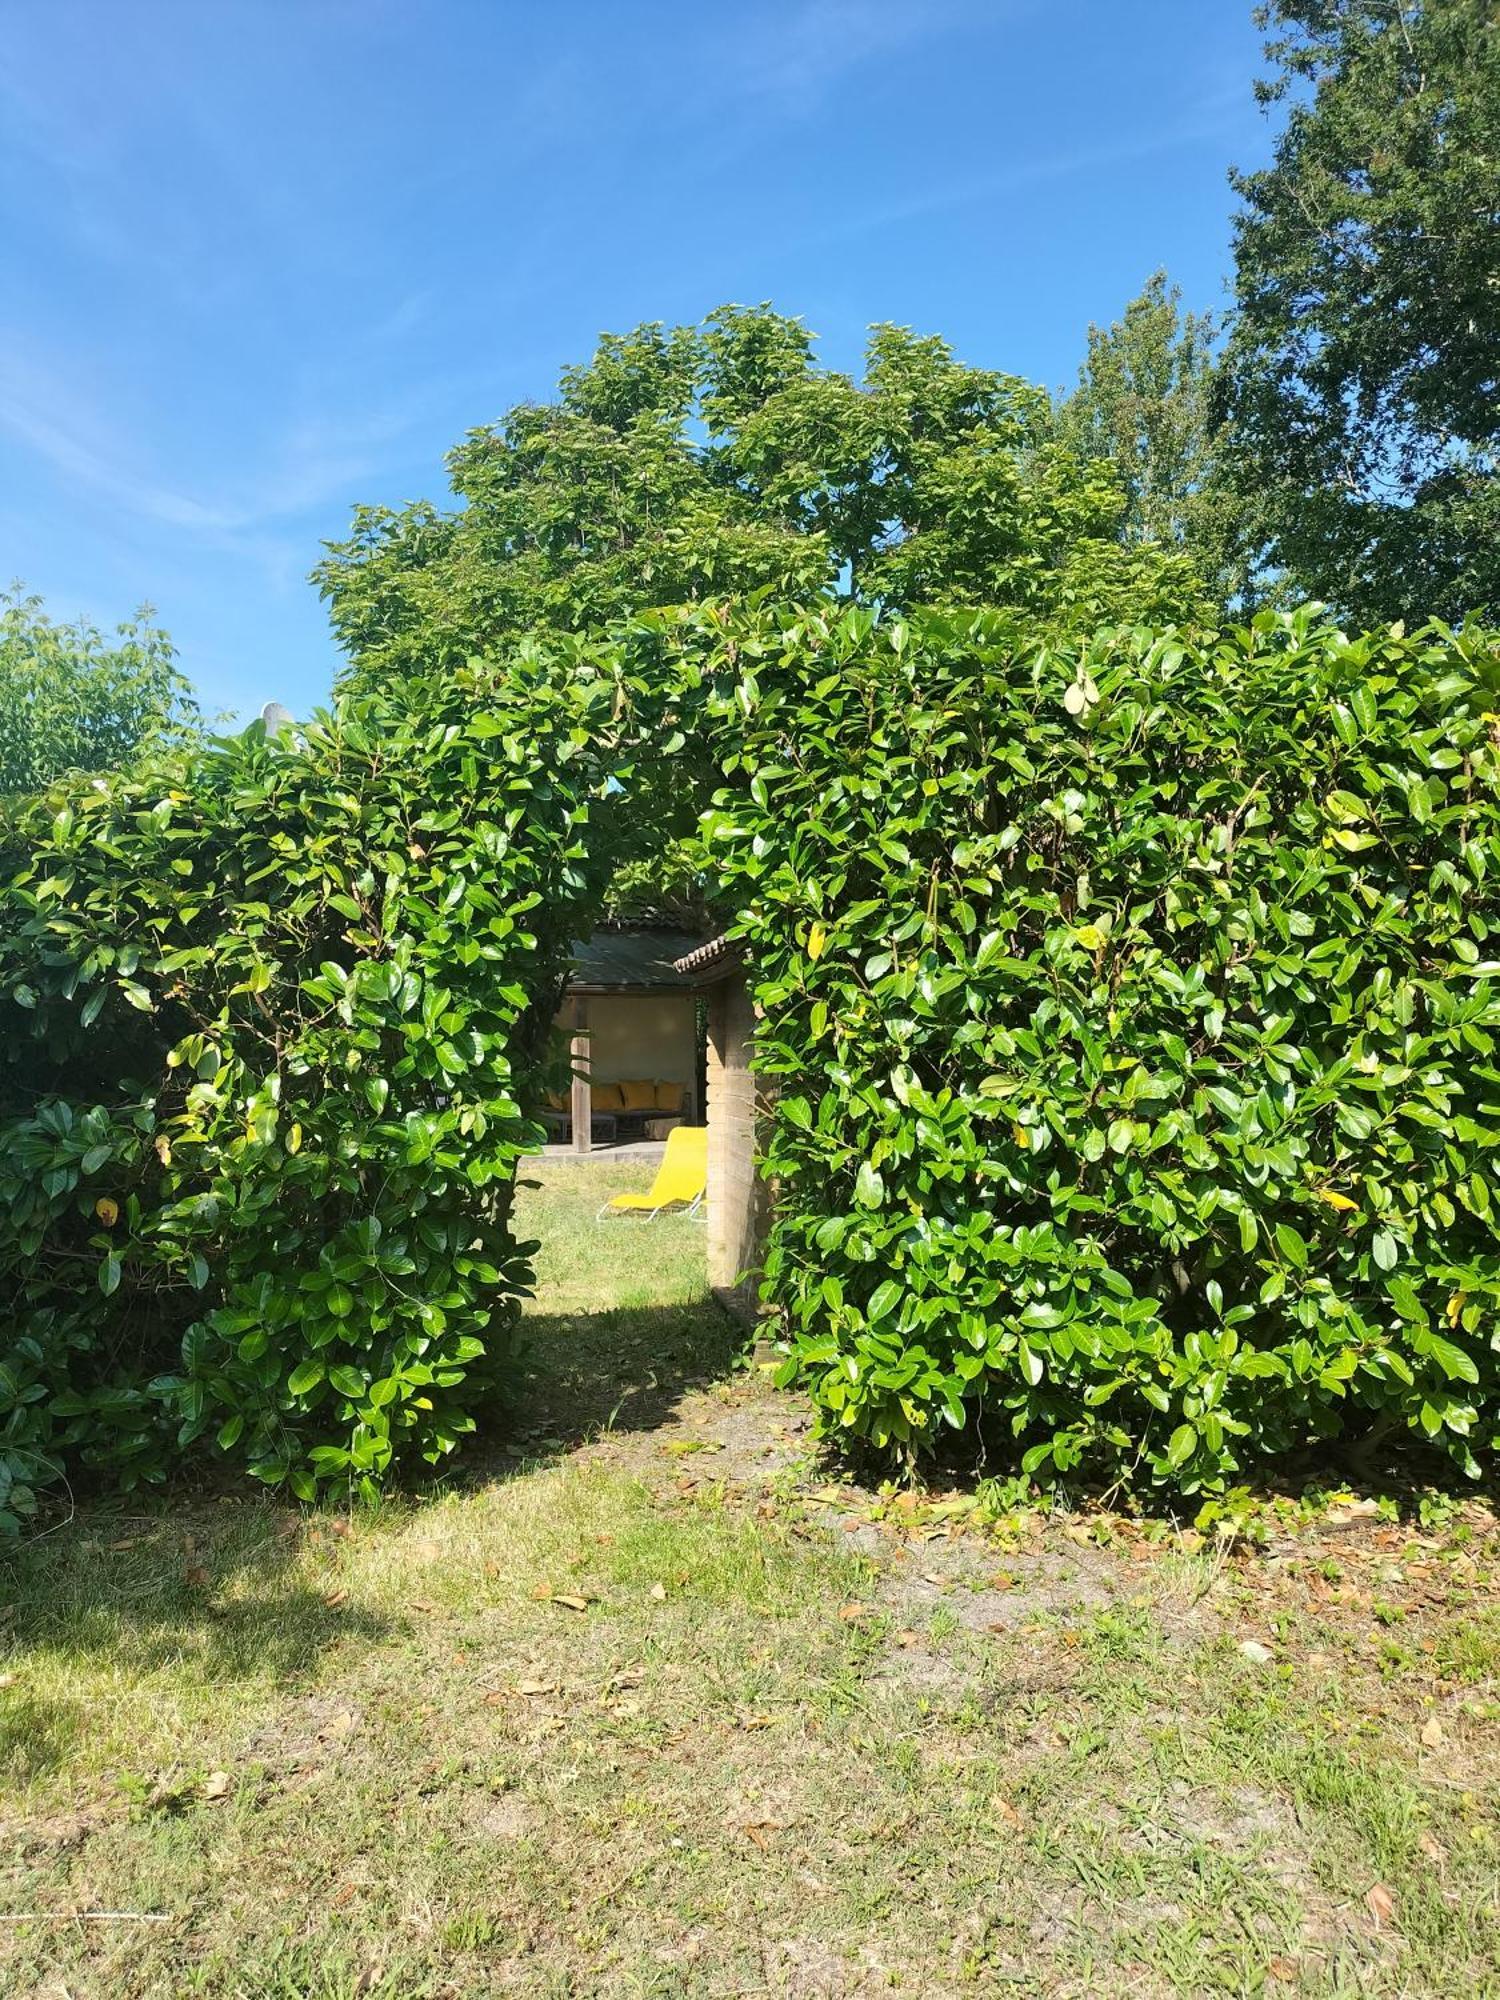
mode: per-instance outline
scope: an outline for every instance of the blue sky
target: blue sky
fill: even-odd
[[[561,365],[587,357],[598,330],[695,319],[721,302],[769,300],[809,322],[829,363],[856,365],[868,324],[888,319],[947,336],[964,359],[1058,385],[1074,377],[1088,321],[1110,319],[1161,264],[1198,309],[1223,305],[1231,202],[1225,170],[1264,158],[1269,136],[1250,94],[1259,51],[1245,0],[470,0],[0,0],[0,581],[20,577],[58,614],[113,624],[144,598],[155,604],[207,706],[247,714],[273,695],[302,712],[326,697],[337,657],[307,572],[357,503],[444,497],[443,453],[469,429],[551,389]]]

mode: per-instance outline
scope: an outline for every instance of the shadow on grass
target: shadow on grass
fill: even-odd
[[[0,1556],[0,1675],[25,1657],[28,1712],[21,1712],[20,1689],[0,1689],[0,1772],[10,1757],[39,1770],[63,1757],[77,1727],[64,1674],[68,1663],[104,1665],[123,1682],[186,1666],[198,1682],[284,1681],[309,1674],[322,1652],[348,1638],[378,1639],[387,1625],[319,1586],[306,1552],[331,1529],[328,1516],[267,1500],[240,1488],[215,1502],[185,1484],[128,1511],[116,1505],[89,1506],[67,1523]],[[419,1506],[436,1491],[507,1478],[607,1432],[645,1432],[667,1424],[685,1393],[730,1372],[745,1334],[706,1293],[702,1223],[674,1217],[642,1230],[599,1219],[600,1203],[641,1171],[629,1164],[596,1173],[577,1168],[528,1185],[518,1232],[540,1238],[541,1297],[522,1322],[519,1367],[493,1409],[480,1413],[479,1435],[432,1480],[413,1467],[392,1498]]]
[[[325,1649],[353,1637],[375,1639],[387,1633],[387,1622],[321,1589],[299,1564],[318,1521],[253,1497],[209,1504],[167,1496],[128,1515],[100,1506],[8,1552],[0,1564],[0,1674],[25,1665],[20,1685],[0,1688],[0,1773],[22,1782],[64,1762],[89,1717],[69,1678],[105,1669],[124,1686],[167,1672],[199,1683],[282,1682],[308,1675]]]
[[[711,1299],[693,1303],[584,1312],[534,1313],[525,1319],[521,1390],[508,1410],[500,1412],[486,1429],[485,1443],[466,1457],[461,1472],[476,1479],[502,1476],[518,1462],[559,1455],[604,1433],[646,1433],[671,1423],[685,1394],[728,1376],[746,1347],[746,1331]]]
[[[669,1215],[644,1224],[601,1213],[610,1196],[642,1185],[650,1173],[638,1162],[614,1163],[604,1156],[584,1163],[538,1163],[522,1182],[515,1218],[518,1235],[536,1239],[537,1298],[521,1319],[520,1381],[516,1390],[481,1425],[481,1439],[457,1470],[460,1477],[500,1477],[517,1464],[558,1455],[605,1432],[630,1433],[652,1431],[670,1422],[686,1393],[727,1375],[746,1346],[746,1333],[708,1293],[703,1219]]]

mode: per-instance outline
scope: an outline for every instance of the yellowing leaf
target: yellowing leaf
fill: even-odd
[[[826,928],[820,923],[814,923],[809,930],[807,945],[808,956],[815,961],[820,958],[826,946],[827,936]]]
[[[112,1228],[118,1220],[119,1212],[118,1204],[110,1197],[100,1197],[95,1204],[95,1214],[106,1228]]]
[[[286,1149],[289,1153],[294,1155],[300,1151],[303,1137],[301,1123],[294,1123],[290,1128],[286,1137]]]
[[[1469,1296],[1465,1291],[1457,1290],[1449,1297],[1445,1309],[1445,1318],[1450,1326],[1456,1326]]]
[[[171,1164],[172,1154],[170,1140],[163,1134],[157,1136],[154,1142],[154,1148],[162,1165],[167,1166]]]
[[[1088,950],[1095,951],[1102,949],[1107,942],[1107,934],[1098,925],[1086,924],[1077,928],[1074,934],[1078,943]]]
[[[1318,1199],[1330,1208],[1340,1212],[1357,1212],[1358,1204],[1350,1198],[1334,1189],[1324,1188],[1318,1190]]]
[[[1016,1121],[1012,1127],[1012,1135],[1014,1142],[1020,1149],[1025,1150],[1029,1149],[1030,1143],[1029,1134],[1026,1127]]]

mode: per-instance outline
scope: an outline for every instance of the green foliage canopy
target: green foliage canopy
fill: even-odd
[[[901,620],[813,609],[748,617],[704,638],[731,780],[706,828],[710,864],[739,901],[761,1011],[757,1066],[780,1084],[766,1166],[779,1190],[766,1280],[793,1346],[786,1379],[804,1379],[829,1426],[914,1454],[982,1411],[1014,1431],[1027,1469],[1133,1468],[1187,1492],[1219,1486],[1260,1455],[1386,1423],[1408,1427],[1475,1472],[1500,1428],[1496,1148],[1500,1135],[1500,745],[1495,714],[1500,644],[1480,632],[1348,637],[1307,611],[1199,637],[1127,627],[1044,647],[1005,617],[923,611]]]
[[[65,626],[46,617],[39,598],[0,592],[0,798],[34,791],[69,771],[118,771],[143,752],[170,746],[196,725],[197,711],[185,680],[175,667],[172,644],[144,610],[119,629],[113,641],[82,620]]]
[[[1058,432],[1083,464],[1108,464],[1125,489],[1126,505],[1121,532],[1127,541],[1189,551],[1224,599],[1245,582],[1237,567],[1232,499],[1221,480],[1215,396],[1217,375],[1214,323],[1209,315],[1182,311],[1180,291],[1158,270],[1112,325],[1089,327],[1087,353],[1075,391],[1058,406]]]
[[[8,1330],[0,1374],[0,1528],[34,1507],[37,1482],[92,1473],[126,1485],[161,1474],[188,1451],[217,1449],[258,1478],[308,1499],[322,1486],[375,1481],[400,1459],[437,1460],[472,1428],[474,1402],[503,1360],[530,1268],[508,1225],[514,1166],[527,1141],[571,944],[633,836],[617,780],[628,776],[633,707],[614,660],[560,641],[548,661],[526,650],[427,687],[362,693],[298,733],[251,729],[137,773],[60,785],[26,811],[0,846],[0,1314]],[[648,738],[653,753],[671,737],[658,706]]]
[[[737,596],[761,587],[793,598],[833,591],[884,604],[990,602],[1076,626],[1119,615],[1160,619],[1188,614],[1204,597],[1194,566],[1180,551],[1131,540],[1126,495],[1106,459],[1082,460],[1058,429],[1049,395],[1017,378],[960,364],[944,342],[887,325],[873,330],[862,380],[816,365],[806,328],[768,308],[723,307],[698,328],[648,326],[602,340],[591,364],[565,371],[554,403],[516,407],[500,424],[474,431],[448,460],[457,510],[360,508],[349,540],[333,545],[316,575],[357,678],[447,669],[529,630],[598,628],[643,608]]]
[[[1287,109],[1271,166],[1235,179],[1243,203],[1236,224],[1237,301],[1223,379],[1225,414],[1246,538],[1262,566],[1279,573],[1290,595],[1318,595],[1361,624],[1436,613],[1451,619],[1500,611],[1500,29],[1491,0],[1278,0],[1260,11],[1273,73],[1261,96]]]

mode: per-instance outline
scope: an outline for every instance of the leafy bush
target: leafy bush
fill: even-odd
[[[711,643],[732,783],[706,827],[713,867],[740,900],[762,1014],[757,1065],[781,1084],[767,1167],[779,1189],[766,1281],[793,1343],[784,1379],[805,1379],[827,1424],[911,1454],[983,1410],[1008,1420],[1029,1471],[1136,1466],[1185,1491],[1214,1487],[1253,1456],[1376,1427],[1407,1426],[1475,1473],[1500,1420],[1496,1335],[1500,816],[1493,636],[1435,628],[1348,639],[1311,611],[1203,637],[1122,629],[1041,651],[991,615],[922,613],[884,624],[865,611],[747,618]]]
[[[84,622],[62,626],[43,615],[40,599],[0,591],[0,797],[34,790],[71,770],[117,770],[143,751],[178,741],[197,725],[197,711],[166,635],[148,622],[147,610],[119,629],[113,642]]]
[[[128,1485],[211,1443],[262,1480],[310,1498],[321,1483],[375,1480],[402,1455],[435,1462],[474,1426],[473,1402],[504,1358],[530,1267],[509,1229],[510,1191],[580,908],[597,902],[619,834],[615,771],[622,689],[578,647],[552,667],[523,651],[499,675],[474,669],[435,687],[354,700],[300,732],[268,738],[261,725],[135,775],[57,787],[12,834],[0,862],[0,1382],[0,1518],[34,1507],[36,1481],[88,1470]]]

